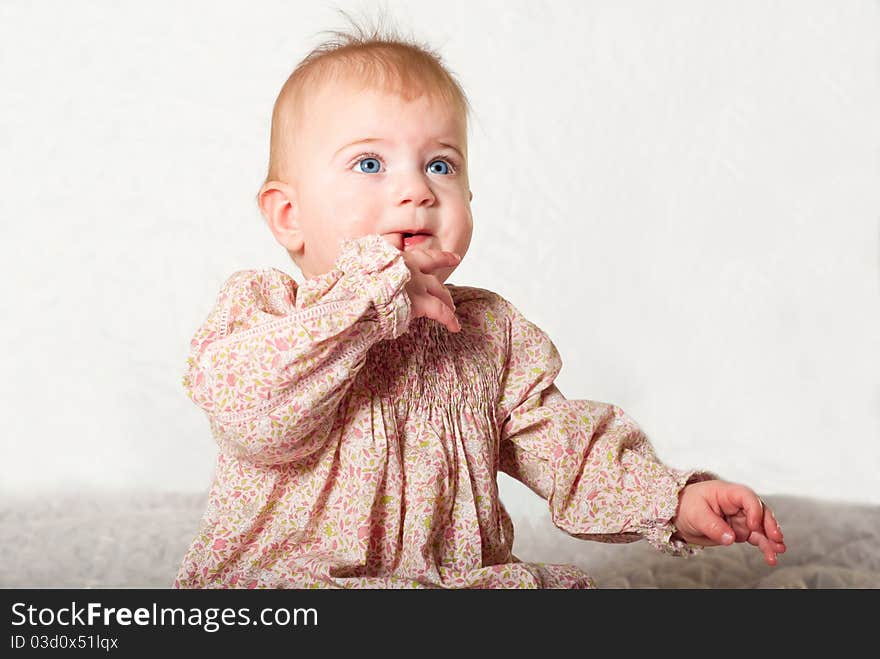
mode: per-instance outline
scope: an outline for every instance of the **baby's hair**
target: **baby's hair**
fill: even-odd
[[[286,180],[291,164],[288,158],[289,148],[310,95],[324,83],[343,80],[360,84],[360,89],[374,89],[397,94],[410,101],[423,95],[455,109],[463,117],[465,127],[471,114],[471,107],[463,89],[451,71],[447,69],[440,55],[425,44],[380,27],[365,30],[340,9],[352,25],[354,31],[327,30],[333,37],[319,44],[299,62],[280,90],[272,112],[269,165],[266,177],[260,186],[272,180]]]

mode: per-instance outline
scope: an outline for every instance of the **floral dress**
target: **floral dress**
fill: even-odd
[[[192,401],[206,413],[219,449],[206,511],[173,584],[174,588],[590,588],[596,585],[589,575],[572,565],[521,562],[512,552],[514,528],[499,496],[496,476],[500,469],[547,500],[553,524],[574,537],[605,542],[629,542],[644,538],[659,550],[682,557],[700,549],[671,537],[679,492],[686,483],[708,478],[707,472],[679,471],[660,463],[644,433],[618,406],[587,400],[567,400],[554,384],[562,361],[550,337],[501,296],[485,289],[447,284],[462,330],[456,334],[426,316],[414,319],[405,286],[411,275],[400,250],[375,234],[344,240],[332,271],[299,284],[275,268],[238,271],[225,282],[212,311],[193,337],[183,384]]]

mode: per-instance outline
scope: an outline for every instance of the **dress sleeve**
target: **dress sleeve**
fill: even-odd
[[[567,400],[554,383],[562,365],[557,349],[545,332],[522,316],[514,306],[505,301],[508,319],[508,355],[505,367],[497,417],[500,423],[500,470],[523,483],[548,501],[552,521],[559,528],[576,538],[613,543],[627,543],[644,538],[655,548],[668,554],[682,556],[698,553],[701,547],[671,537],[675,530],[671,522],[677,509],[680,490],[688,483],[717,477],[709,472],[676,470],[660,463],[643,431],[622,409],[611,404],[588,400]]]
[[[300,459],[319,449],[330,434],[339,405],[371,346],[380,340],[397,338],[408,329],[412,306],[404,286],[412,276],[400,252],[377,234],[343,240],[333,270],[303,285],[298,293],[295,281],[277,269],[236,271],[223,285],[214,308],[193,337],[182,385],[194,403],[207,413],[214,435],[221,447],[239,458],[268,466]]]

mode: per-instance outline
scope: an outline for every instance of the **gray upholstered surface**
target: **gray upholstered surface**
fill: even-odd
[[[701,555],[685,559],[665,556],[643,542],[621,545],[601,544],[574,539],[559,531],[547,520],[532,523],[520,521],[515,549],[520,559],[550,562],[567,562],[579,565],[595,577],[600,587],[615,588],[880,588],[880,506],[830,502],[790,496],[761,496],[771,506],[784,531],[788,552],[779,556],[778,566],[770,567],[764,563],[762,554],[752,545],[742,543],[727,547],[706,548]]]
[[[514,551],[521,560],[577,564],[592,574],[602,588],[880,588],[880,506],[838,503],[783,496],[765,496],[783,526],[789,548],[774,569],[765,565],[758,550],[748,545],[707,549],[701,556],[685,559],[664,556],[643,542],[621,545],[604,544],[574,539],[553,527],[548,517],[537,519],[514,518],[516,533]],[[4,559],[0,564],[0,587],[25,587],[170,587],[178,566],[196,530],[204,508],[205,495],[167,493],[67,494],[26,497],[5,497],[0,505],[0,535]]]

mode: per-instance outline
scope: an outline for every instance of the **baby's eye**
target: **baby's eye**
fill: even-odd
[[[365,173],[373,173],[378,171],[381,165],[378,159],[374,157],[366,157],[357,161],[356,165],[359,165],[359,169]]]
[[[357,171],[364,173],[376,173],[380,171],[382,164],[381,158],[376,154],[363,154],[353,163],[353,167],[357,167]],[[429,171],[438,174],[451,174],[455,172],[456,168],[454,164],[446,159],[434,159],[428,166]],[[433,168],[434,164],[440,164],[440,169]]]
[[[433,160],[429,167],[429,171],[433,164],[437,163],[442,165],[441,171],[434,171],[434,173],[443,174],[452,173],[452,167],[446,161],[441,159]]]

